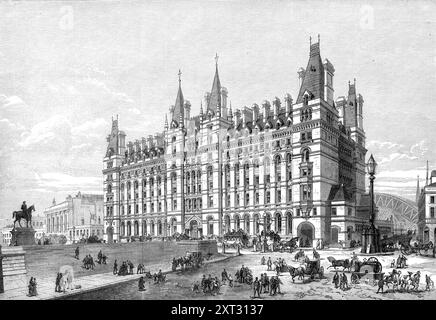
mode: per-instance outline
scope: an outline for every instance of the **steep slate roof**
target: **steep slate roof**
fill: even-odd
[[[313,99],[321,98],[324,99],[324,68],[320,54],[320,49],[319,42],[310,45],[310,55],[308,63],[306,68],[305,73],[296,103],[302,103],[304,93],[307,89],[313,95]]]
[[[345,201],[352,200],[352,194],[349,192],[348,191],[343,184],[339,185],[332,186],[328,199],[330,201]]]

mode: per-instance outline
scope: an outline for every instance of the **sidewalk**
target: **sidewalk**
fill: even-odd
[[[97,274],[75,278],[73,284],[75,286],[81,286],[81,288],[67,291],[64,293],[59,293],[54,291],[55,287],[54,279],[49,283],[48,281],[38,282],[37,289],[38,295],[35,297],[27,297],[28,292],[27,288],[22,288],[8,291],[0,294],[0,300],[46,300],[63,298],[67,296],[75,295],[99,289],[134,280],[140,278],[144,274],[136,274],[136,268],[135,266],[133,275],[123,276],[115,276],[112,272],[107,273]],[[153,273],[161,269],[164,274],[170,273],[172,272],[170,263],[159,263],[161,264],[156,264],[145,266],[145,270]],[[205,264],[209,264],[225,260],[235,256],[234,254],[233,254],[203,262]]]

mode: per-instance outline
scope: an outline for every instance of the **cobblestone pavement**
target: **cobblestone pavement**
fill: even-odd
[[[251,269],[255,277],[265,272],[270,276],[276,273],[272,271],[266,271],[266,266],[260,265],[261,256],[270,257],[274,260],[279,257],[284,258],[289,265],[299,266],[298,262],[293,261],[294,254],[284,253],[271,253],[263,254],[246,251],[242,251],[243,255],[223,261],[210,264],[197,271],[189,271],[172,273],[167,275],[167,281],[163,284],[156,285],[150,282],[146,286],[146,291],[138,292],[137,281],[132,281],[104,289],[94,291],[79,295],[69,297],[69,299],[108,299],[127,300],[154,299],[177,300],[211,299],[215,300],[224,299],[251,299],[252,291],[248,285],[236,283],[233,289],[223,284],[220,294],[215,296],[193,293],[191,288],[194,281],[200,281],[203,274],[221,277],[221,272],[224,268],[233,276],[236,271],[243,264]],[[381,294],[376,293],[378,287],[373,285],[373,281],[362,280],[360,284],[350,285],[350,289],[345,291],[335,288],[332,282],[334,271],[326,268],[330,265],[326,257],[333,256],[338,259],[351,257],[352,251],[327,250],[320,252],[322,265],[326,271],[324,279],[311,281],[306,277],[306,281],[296,280],[293,284],[289,274],[282,273],[280,278],[283,283],[281,287],[281,294],[270,296],[266,293],[261,295],[260,300],[267,299],[312,299],[345,300],[365,299],[370,300],[413,299],[436,299],[436,290],[425,291],[425,274],[430,274],[435,282],[436,274],[436,260],[429,257],[409,256],[408,263],[410,267],[401,272],[409,271],[414,272],[421,270],[421,283],[419,292],[392,292],[392,286],[388,290],[385,286],[385,293]],[[384,272],[391,272],[390,263],[395,256],[390,255],[377,257],[382,264]],[[346,273],[350,284],[350,273]],[[359,256],[360,260],[369,256]],[[306,252],[311,258],[311,251]]]

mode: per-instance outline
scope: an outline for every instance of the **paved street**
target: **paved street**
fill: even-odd
[[[265,272],[270,276],[276,273],[272,271],[266,271],[267,267],[260,265],[261,253],[255,253],[248,251],[242,251],[243,255],[220,262],[210,264],[197,271],[176,272],[168,274],[166,283],[157,285],[150,282],[146,284],[146,291],[138,292],[137,281],[128,282],[104,289],[70,297],[67,299],[122,299],[126,300],[141,299],[179,299],[183,300],[202,299],[249,299],[252,294],[252,290],[248,285],[236,283],[233,289],[224,284],[221,288],[221,294],[217,296],[205,295],[201,293],[195,294],[190,290],[193,282],[201,279],[202,274],[221,277],[221,271],[225,268],[234,278],[234,273],[243,264],[251,269],[255,277]],[[420,291],[409,293],[393,292],[385,287],[385,294],[376,294],[377,286],[373,286],[372,281],[368,283],[364,281],[356,285],[350,285],[350,289],[346,291],[335,289],[332,283],[333,272],[326,269],[330,264],[326,258],[333,255],[336,259],[345,258],[350,258],[352,251],[320,251],[322,265],[326,270],[324,279],[320,280],[308,281],[307,276],[305,282],[296,279],[294,284],[288,274],[283,274],[279,277],[283,283],[280,288],[282,293],[276,296],[262,295],[260,299],[326,299],[330,300],[367,299],[436,299],[436,291],[425,292],[425,274],[431,274],[434,282],[436,278],[436,260],[429,257],[409,256],[408,263],[410,267],[402,271],[403,275],[407,271],[415,272],[421,270],[421,276]],[[288,264],[296,266],[299,264],[293,261],[294,254],[284,253],[273,253],[264,255],[267,259],[270,255],[273,261],[279,257],[284,258]],[[398,255],[377,257],[383,266],[383,272],[391,272],[390,263]],[[360,261],[369,256],[359,256]],[[348,279],[350,284],[350,274],[348,273]]]
[[[123,283],[134,280],[137,280],[141,275],[136,273],[136,266],[134,270],[134,275],[122,276],[115,276],[111,272],[92,274],[74,279],[74,286],[81,288],[68,291],[65,293],[56,293],[54,290],[55,285],[54,280],[44,277],[39,281],[37,286],[38,296],[34,297],[28,297],[26,288],[11,290],[0,295],[0,300],[32,300],[65,298],[71,295],[75,295],[80,292],[86,292],[94,290],[98,288],[109,288],[108,291],[111,291],[115,288],[122,287]],[[149,264],[145,266],[146,271],[154,273],[160,269],[165,273],[171,272],[171,264],[166,261],[165,262],[154,264]],[[231,254],[225,256],[219,255],[215,258],[206,262],[206,265],[215,261],[221,261],[227,259],[233,255]],[[74,297],[79,300],[83,295],[79,295]],[[134,281],[135,284],[138,281]]]

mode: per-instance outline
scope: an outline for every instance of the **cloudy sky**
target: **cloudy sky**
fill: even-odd
[[[346,94],[348,80],[357,79],[357,88],[364,98],[364,124],[367,136],[368,155],[372,152],[380,165],[375,190],[401,195],[414,200],[417,174],[424,184],[426,159],[436,169],[436,118],[434,102],[436,98],[436,79],[435,4],[430,1],[350,1],[346,3],[330,1],[192,1],[176,1],[118,2],[112,1],[78,2],[1,2],[0,7],[0,151],[0,218],[9,218],[13,210],[17,210],[23,200],[35,205],[39,214],[56,198],[58,202],[77,191],[102,193],[102,163],[112,115],[119,114],[121,127],[127,134],[127,139],[136,139],[162,130],[165,114],[176,98],[178,69],[182,69],[182,85],[185,98],[191,101],[193,114],[198,113],[204,92],[211,89],[214,71],[214,56],[218,51],[221,83],[227,88],[233,107],[243,107],[289,93],[295,98],[298,93],[297,70],[308,62],[309,36],[315,38],[321,33],[321,55],[333,63],[336,70],[334,82],[336,97]]]

